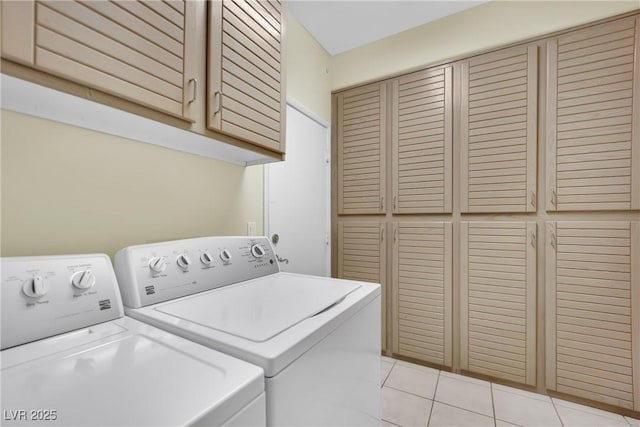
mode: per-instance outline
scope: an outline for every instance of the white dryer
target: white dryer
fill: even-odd
[[[125,316],[111,261],[104,255],[72,255],[42,257],[1,258],[2,277],[1,300],[2,311],[1,362],[0,380],[2,392],[2,425],[129,426],[179,426],[190,425],[265,426],[266,414],[263,372],[260,368]]]
[[[262,367],[266,376],[267,424],[277,426],[328,425],[378,425],[380,410],[380,285],[280,272],[275,253],[265,237],[207,237],[202,238],[135,246],[123,249],[116,254],[115,265],[127,315]]]

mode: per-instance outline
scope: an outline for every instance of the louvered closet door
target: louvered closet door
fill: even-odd
[[[460,271],[461,369],[529,385],[535,385],[536,381],[536,222],[499,222],[461,222]]]
[[[79,83],[84,84],[166,113],[193,121],[193,105],[189,102],[195,95],[195,39],[193,26],[195,5],[187,1],[130,1],[112,2],[99,0],[95,1],[38,1],[36,5],[35,54],[35,67]]]
[[[392,98],[393,192],[392,213],[451,213],[452,188],[452,67],[446,67],[413,73],[393,81]]]
[[[215,130],[279,152],[285,152],[285,117],[286,107],[284,54],[285,22],[284,12],[286,8],[279,0],[217,0],[209,2],[209,55],[208,126]]]
[[[452,366],[452,226],[450,222],[401,222],[394,224],[393,245],[394,250],[392,284],[393,306],[393,353],[444,366]]]
[[[640,209],[640,17],[633,17],[570,33],[548,43],[547,151],[548,185],[547,210],[619,210]]]
[[[535,212],[536,194],[537,124],[537,46],[513,48],[476,57],[462,63],[461,108],[460,116],[461,124],[461,212]]]
[[[385,350],[387,346],[386,339],[386,244],[386,227],[384,222],[376,221],[341,221],[338,225],[338,278],[377,283],[381,284],[382,303],[381,326],[382,349]]]
[[[624,221],[608,222],[547,222],[546,251],[547,344],[547,388],[576,396],[630,409],[640,410],[640,291],[640,223]]]
[[[386,84],[373,84],[337,94],[337,146],[338,178],[337,182],[338,198],[338,214],[376,214],[386,212],[384,199],[386,190],[385,159],[386,109]]]

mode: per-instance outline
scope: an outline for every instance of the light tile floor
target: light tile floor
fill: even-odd
[[[555,398],[421,366],[382,356],[381,367],[382,409],[382,427],[447,426],[463,427],[467,426],[480,427],[488,426],[505,427],[517,426],[612,427],[640,427],[640,421],[612,413]]]

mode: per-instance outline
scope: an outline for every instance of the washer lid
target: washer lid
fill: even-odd
[[[156,310],[186,321],[256,342],[265,342],[302,321],[317,314],[341,301],[349,294],[360,288],[360,284],[308,276],[302,281],[299,276],[276,274],[221,288],[158,306]]]
[[[131,319],[125,318],[2,351],[2,366],[1,383],[3,394],[3,408],[15,410],[11,416],[21,426],[19,409],[32,409],[55,412],[42,424],[89,426],[164,426],[189,425],[205,417],[213,426],[222,424],[264,391],[264,382],[262,369]],[[27,424],[36,422],[36,418],[27,418]]]

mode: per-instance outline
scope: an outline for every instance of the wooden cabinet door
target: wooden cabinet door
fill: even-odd
[[[452,66],[413,73],[394,80],[392,86],[392,144],[393,190],[392,213],[450,213],[452,208]]]
[[[448,222],[400,222],[393,225],[392,315],[393,319],[393,353],[444,366],[452,366],[452,224]]]
[[[640,410],[640,302],[640,223],[626,221],[570,222],[547,222],[546,251],[546,320],[546,385],[548,389],[629,409]]]
[[[460,235],[460,297],[461,369],[529,385],[535,385],[536,379],[536,222],[516,222],[496,221],[492,222],[462,222]]]
[[[250,142],[281,153],[285,153],[285,129],[286,95],[284,50],[285,30],[285,6],[278,0],[220,0],[209,2],[208,106],[207,123],[209,128]]]
[[[547,211],[592,210],[619,210],[640,209],[640,17],[632,17],[569,33],[548,43],[547,112],[547,161],[548,191],[546,207]]]
[[[460,127],[461,155],[460,159],[461,189],[461,212],[536,212],[537,116],[537,46],[524,46],[504,50],[475,57],[461,64],[461,90]]]
[[[33,66],[35,61],[34,57],[35,35],[35,0],[24,0],[20,1],[1,1],[0,8],[1,55],[3,59],[8,59],[31,66]]]
[[[194,56],[198,54],[196,50],[193,23],[196,4],[190,1],[134,1],[112,2],[102,0],[81,2],[69,1],[42,1],[36,2],[35,17],[35,66],[39,69],[178,117],[193,120],[193,101],[196,91]]]
[[[351,280],[372,282],[381,284],[382,301],[381,328],[382,350],[387,349],[386,334],[386,306],[387,302],[386,293],[386,226],[384,222],[376,221],[341,221],[338,225],[338,277]]]
[[[337,94],[336,100],[337,170],[338,214],[374,214],[385,213],[386,169],[386,83],[376,83]]]

